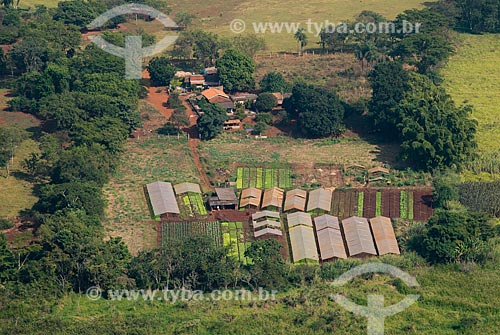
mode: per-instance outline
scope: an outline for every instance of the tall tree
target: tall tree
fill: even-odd
[[[167,58],[163,57],[157,57],[150,61],[149,65],[148,65],[147,69],[150,75],[151,83],[155,86],[168,86],[173,78],[175,74],[176,70],[174,66],[170,62]]]
[[[198,119],[197,122],[197,126],[200,137],[204,140],[209,140],[214,138],[222,132],[222,126],[228,119],[226,111],[223,107],[217,104],[211,104],[207,102],[200,103],[203,113]]]
[[[278,72],[268,72],[263,78],[260,82],[259,85],[262,91],[267,92],[276,93],[274,92],[286,93],[289,89],[289,85],[285,80],[282,74]]]
[[[225,89],[232,92],[237,91],[243,91],[249,89],[254,88],[255,84],[254,78],[255,64],[253,60],[245,54],[240,51],[229,48],[217,62],[217,66],[220,80]]]
[[[0,166],[5,167],[7,172],[7,177],[11,176],[10,175],[10,171],[11,165],[14,162],[15,154],[19,146],[28,136],[27,132],[20,128],[13,126],[9,127],[0,127]]]
[[[306,45],[307,45],[308,41],[306,33],[304,28],[300,28],[295,32],[294,37],[297,41],[299,46],[299,56],[302,55],[303,50]]]

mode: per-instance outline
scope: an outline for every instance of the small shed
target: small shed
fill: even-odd
[[[174,189],[176,194],[179,195],[186,193],[202,193],[199,185],[194,183],[193,183],[186,182],[182,183],[174,185]]]
[[[262,208],[265,208],[270,207],[278,209],[282,208],[284,192],[284,190],[276,187],[272,188],[264,191],[264,194],[262,204]]]
[[[354,216],[343,220],[342,224],[349,254],[349,256],[354,257],[365,257],[370,256],[377,255],[372,235],[368,221],[366,218],[363,218]]]
[[[286,197],[285,201],[284,210],[287,211],[295,210],[300,211],[304,211],[305,209],[307,196],[307,192],[303,190],[298,189],[294,189],[294,190],[289,191],[286,193]]]
[[[320,252],[321,261],[326,261],[334,259],[346,259],[347,255],[338,218],[330,215],[325,214],[325,215],[318,217],[314,219],[315,222],[317,239]]]
[[[302,226],[313,227],[311,215],[307,213],[303,212],[297,212],[293,213],[287,214],[287,218],[288,226],[291,230],[292,227],[298,226]]]
[[[262,190],[255,188],[249,188],[242,190],[240,204],[240,208],[246,207],[259,208],[260,206],[262,194]]]
[[[289,230],[290,243],[292,251],[293,262],[297,263],[297,262],[310,260],[315,261],[319,260],[315,238],[314,233],[312,227],[302,226],[296,226]]]
[[[270,211],[264,211],[260,212],[252,214],[252,224],[254,231],[254,237],[260,237],[268,234],[278,236],[282,236],[280,217],[279,213]]]
[[[177,217],[180,213],[180,212],[173,189],[172,184],[167,182],[158,181],[146,185],[147,190],[149,199],[152,207],[153,213],[155,217],[165,216],[170,217],[168,216]]]
[[[266,228],[254,231],[254,237],[256,238],[261,237],[266,235],[277,236],[282,236],[283,234],[281,230],[267,227],[269,228]]]
[[[379,255],[383,255],[391,253],[394,254],[400,254],[400,252],[392,224],[391,219],[387,217],[380,216],[370,219],[370,223],[378,253]]]
[[[238,205],[238,200],[234,188],[215,188],[216,195],[209,198],[209,204],[212,210],[225,209],[236,209]]]
[[[320,188],[309,192],[309,198],[307,206],[307,210],[308,212],[316,210],[321,210],[326,212],[330,212],[332,200],[333,193],[331,189]]]

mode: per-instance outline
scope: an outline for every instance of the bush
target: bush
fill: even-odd
[[[158,134],[165,135],[176,135],[180,134],[180,130],[175,125],[170,122],[166,122],[163,127],[158,129],[157,132]]]
[[[0,230],[10,229],[10,228],[14,227],[14,223],[11,220],[3,218],[1,219],[0,220]]]
[[[268,125],[272,125],[273,121],[273,116],[269,113],[258,113],[255,118],[255,122],[260,123],[258,122],[262,122]]]

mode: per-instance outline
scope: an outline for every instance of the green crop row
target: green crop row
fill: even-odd
[[[377,192],[376,195],[376,211],[375,216],[381,216],[382,214],[382,210],[381,212],[382,206],[382,194],[381,192]]]
[[[362,217],[363,216],[364,202],[364,192],[360,192],[359,194],[358,192],[358,200],[357,211],[357,215],[358,217]]]

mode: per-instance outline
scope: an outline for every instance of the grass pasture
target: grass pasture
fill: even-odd
[[[472,115],[479,123],[477,139],[480,151],[485,154],[489,154],[500,151],[500,106],[497,101],[500,94],[499,67],[498,61],[500,57],[500,35],[474,35],[460,34],[460,42],[456,54],[452,57],[442,72],[445,80],[444,85],[457,104],[461,104],[465,101],[475,107]]]
[[[406,9],[423,7],[424,0],[409,0],[405,1],[391,0],[364,0],[356,2],[343,0],[318,0],[311,2],[306,2],[298,0],[293,0],[285,2],[276,0],[266,1],[259,0],[255,1],[216,0],[201,4],[196,0],[173,0],[168,3],[173,10],[173,14],[184,11],[193,14],[198,18],[194,22],[194,27],[214,32],[226,37],[232,37],[237,36],[228,28],[233,19],[242,19],[246,24],[246,32],[254,31],[252,23],[263,22],[287,22],[300,23],[304,28],[308,19],[319,24],[323,23],[327,20],[331,23],[338,23],[344,21],[351,20],[365,9],[377,12],[391,19]],[[292,33],[265,33],[263,35],[269,51],[297,51],[297,44]],[[319,39],[313,34],[309,34],[309,46],[316,47],[316,43]]]
[[[22,210],[31,208],[38,199],[33,193],[34,185],[26,177],[26,172],[22,166],[22,162],[31,155],[31,153],[39,151],[37,142],[31,139],[27,139],[20,144],[16,151],[13,162],[11,166],[11,174],[7,179],[7,174],[4,168],[0,168],[0,218],[12,218],[18,216]],[[7,90],[0,90],[0,126],[16,126],[23,129],[32,129],[39,126],[39,121],[31,115],[23,113],[13,112],[8,112],[4,110],[7,106],[8,99],[6,96]]]
[[[19,4],[19,7],[23,9],[34,8],[36,4],[37,5],[43,5],[50,8],[53,7],[57,7],[58,3],[62,0],[21,0]]]

